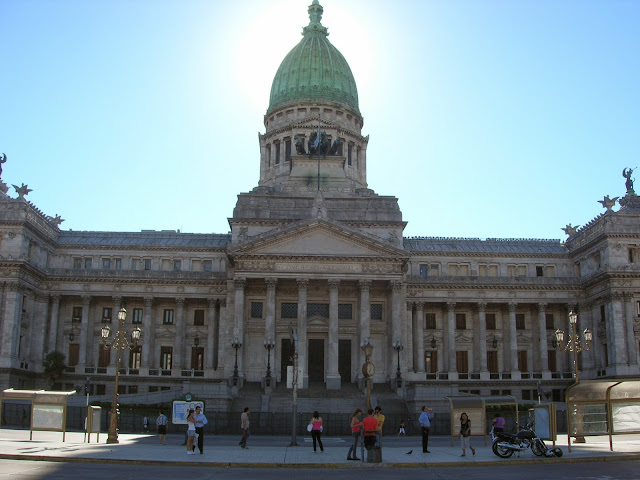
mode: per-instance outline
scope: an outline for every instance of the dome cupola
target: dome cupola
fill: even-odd
[[[267,115],[279,107],[288,103],[306,101],[317,102],[321,101],[338,102],[352,109],[359,115],[358,97],[356,85],[351,69],[342,54],[328,40],[328,29],[321,24],[323,9],[318,0],[314,0],[308,9],[310,21],[309,25],[303,28],[303,38],[286,56],[279,67],[273,81],[270,96],[270,100]]]

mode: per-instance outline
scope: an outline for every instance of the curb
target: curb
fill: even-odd
[[[579,463],[602,462],[629,461],[640,460],[640,454],[622,454],[614,456],[595,456],[575,458],[550,458],[514,460],[496,460],[468,462],[436,462],[402,463],[393,462],[376,464],[360,463],[356,464],[338,463],[305,463],[295,464],[291,463],[219,462],[160,461],[117,459],[106,459],[79,457],[74,457],[10,454],[0,454],[0,459],[11,460],[34,461],[64,463],[99,463],[103,464],[179,466],[218,468],[253,469],[353,469],[424,468],[450,468],[476,466],[492,467],[510,465],[537,465],[541,463]]]

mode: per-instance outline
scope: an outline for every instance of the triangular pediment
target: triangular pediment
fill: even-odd
[[[366,234],[335,221],[319,219],[314,219],[299,222],[277,232],[270,233],[236,246],[230,253],[234,255],[314,256],[351,257],[385,257],[390,258],[407,257],[406,252],[382,240]]]

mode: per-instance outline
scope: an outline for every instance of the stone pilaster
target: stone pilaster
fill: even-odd
[[[419,374],[425,374],[425,361],[424,338],[424,302],[416,302],[416,333],[415,331],[416,339],[416,361],[417,359],[416,369]]]
[[[449,375],[449,379],[457,379],[456,356],[455,331],[455,312],[456,302],[447,302],[447,316],[446,347],[447,357],[446,355],[447,363],[446,367]]]
[[[155,340],[154,322],[152,320],[152,315],[153,297],[144,297],[144,304],[143,325],[141,339],[142,337],[141,368],[151,368],[150,356],[150,352],[153,352]]]
[[[239,385],[241,386],[244,381],[244,364],[243,360],[246,347],[246,340],[244,337],[245,317],[244,313],[245,307],[245,296],[246,278],[235,278],[234,283],[235,292],[234,299],[234,337],[237,337],[241,341],[243,345],[238,353],[238,369]]]
[[[538,309],[539,353],[539,363],[538,367],[539,371],[544,373],[548,372],[548,345],[546,323],[546,313],[547,303],[538,303]]]
[[[638,361],[637,347],[637,343],[635,340],[635,336],[633,326],[634,319],[633,302],[632,304],[633,294],[629,293],[625,293],[624,296],[625,312],[625,316],[624,320],[627,344],[627,355],[628,365],[637,365]]]
[[[360,341],[358,346],[360,354],[358,365],[359,369],[358,378],[362,380],[363,376],[360,367],[365,363],[366,359],[364,352],[360,346],[365,339],[370,338],[370,294],[371,280],[359,280],[360,300],[360,308],[359,323]]]
[[[219,322],[218,317],[218,303],[216,299],[210,298],[208,301],[207,335],[206,360],[204,365],[205,369],[209,368],[213,368],[216,363],[215,357],[217,357],[217,350],[218,350],[216,341],[217,337],[216,333],[217,331]]]
[[[511,372],[515,379],[519,379],[518,358],[517,330],[516,327],[516,317],[517,303],[512,302],[508,304],[509,316],[508,326],[509,332],[509,359]]]
[[[57,341],[58,332],[59,324],[59,317],[60,295],[52,295],[51,298],[51,306],[49,328],[49,333],[47,347],[46,352],[58,350]]]
[[[486,320],[486,309],[487,303],[483,302],[477,303],[478,317],[478,338],[476,343],[475,341],[473,346],[478,345],[479,349],[479,369],[481,376],[488,378],[487,357],[487,343]]]
[[[308,372],[307,349],[307,292],[309,280],[305,278],[297,278],[298,292],[298,299],[297,330],[298,340],[298,369],[302,378],[299,382],[302,388],[308,388]]]
[[[87,295],[82,295],[82,315],[80,329],[80,336],[79,355],[78,362],[79,366],[83,367],[87,364],[86,360],[88,347],[90,326],[89,324],[90,320],[89,311],[91,300],[91,296]]]
[[[327,389],[338,390],[341,388],[341,377],[339,373],[338,359],[339,351],[339,325],[338,316],[339,294],[339,288],[340,280],[331,278],[328,282],[329,290],[329,319],[327,371],[326,385]],[[350,378],[345,380],[349,382]]]

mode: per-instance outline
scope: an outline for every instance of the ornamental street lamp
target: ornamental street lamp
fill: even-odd
[[[242,347],[242,343],[240,339],[236,336],[235,336],[233,340],[231,345],[235,350],[235,362],[233,376],[233,386],[237,386],[239,377],[238,372],[238,349]]]
[[[393,349],[397,352],[397,366],[396,379],[397,387],[399,390],[402,386],[402,379],[400,365],[400,353],[404,347],[402,343],[400,338],[398,337],[392,345]]]
[[[375,374],[375,369],[373,364],[370,360],[372,353],[373,347],[368,336],[362,340],[361,347],[365,354],[365,362],[362,367],[362,372],[365,377],[366,381],[366,388],[367,392],[366,399],[367,411],[371,409],[370,394],[371,387],[370,389],[371,377]]]
[[[119,374],[122,349],[123,350],[136,347],[140,338],[141,332],[140,328],[136,327],[131,333],[131,343],[127,340],[124,325],[127,313],[125,309],[121,308],[118,312],[119,329],[111,343],[107,343],[110,333],[110,327],[106,324],[101,330],[102,344],[105,349],[112,348],[116,349],[116,360],[115,381],[113,398],[111,407],[109,428],[107,442],[108,444],[119,443],[118,438],[118,396]]]
[[[268,352],[268,361],[265,382],[267,387],[270,387],[271,379],[270,355],[271,350],[275,347],[275,342],[272,336],[270,335],[264,340],[264,346]]]
[[[573,358],[575,378],[575,382],[578,383],[579,379],[578,362],[577,355],[583,351],[589,351],[593,338],[592,332],[586,327],[583,333],[584,341],[586,343],[583,344],[577,331],[577,322],[578,316],[572,309],[569,314],[569,320],[571,327],[571,333],[565,346],[564,341],[564,337],[565,333],[559,329],[555,332],[557,347],[560,351],[568,352],[567,351],[573,352]]]

